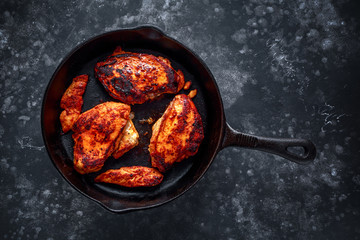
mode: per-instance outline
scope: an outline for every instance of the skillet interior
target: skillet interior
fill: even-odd
[[[224,123],[225,122],[222,103],[218,89],[213,77],[203,62],[190,51],[178,42],[164,35],[154,27],[143,27],[143,28],[115,31],[98,36],[84,43],[71,52],[63,61],[54,74],[47,88],[43,102],[42,117],[42,125],[44,141],[49,154],[53,162],[61,174],[69,183],[83,194],[100,203],[108,209],[117,212],[145,208],[162,204],[175,198],[183,193],[199,180],[211,163],[218,149],[223,137]],[[139,145],[118,159],[109,158],[100,172],[86,175],[79,175],[73,168],[73,141],[71,137],[72,132],[61,134],[61,128],[59,117],[61,110],[59,105],[62,95],[71,82],[73,77],[82,74],[89,74],[89,82],[84,97],[83,112],[104,101],[118,101],[111,98],[98,80],[94,76],[94,67],[96,62],[109,55],[119,44],[126,51],[140,52],[163,56],[170,60],[174,69],[181,69],[185,76],[185,81],[192,81],[191,89],[198,89],[198,94],[193,100],[203,120],[205,136],[198,153],[193,157],[176,164],[172,169],[165,173],[164,181],[158,186],[150,188],[135,188],[129,189],[114,185],[93,183],[94,177],[108,169],[112,169],[134,165],[151,166],[149,153],[147,149],[151,135],[151,126],[147,124],[140,124],[138,120],[152,117],[157,120],[165,110],[169,102],[173,99],[174,95],[167,95],[155,101],[139,105],[132,106],[132,110],[135,114],[134,123],[140,135],[140,141]],[[179,93],[189,93],[183,90]]]

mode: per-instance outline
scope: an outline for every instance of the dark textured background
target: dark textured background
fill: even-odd
[[[0,5],[0,228],[0,239],[235,239],[360,239],[360,220],[359,107],[360,73],[359,4],[354,1],[309,0],[189,1],[158,0],[126,1],[83,0],[73,1],[19,1],[1,0]],[[227,148],[220,152],[204,177],[197,185],[180,198],[161,207],[119,215],[111,213],[71,188],[55,169],[48,156],[41,135],[40,115],[42,98],[46,87],[57,66],[70,50],[90,37],[112,30],[137,26],[143,24],[155,25],[196,52],[206,63],[216,78],[223,98],[227,120],[233,127],[244,132],[265,136],[309,138],[317,145],[318,153],[315,163],[305,166],[300,166],[273,155],[239,148]]]

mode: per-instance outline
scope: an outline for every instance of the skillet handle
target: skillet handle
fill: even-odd
[[[221,148],[224,148],[230,146],[236,146],[250,148],[259,150],[271,153],[276,154],[296,163],[301,164],[305,164],[309,163],[315,159],[316,155],[316,150],[315,146],[311,141],[303,139],[288,139],[274,138],[260,137],[246,134],[239,132],[235,130],[230,126],[226,122],[226,127],[224,139]],[[290,148],[300,148],[304,150],[302,154],[289,151]]]

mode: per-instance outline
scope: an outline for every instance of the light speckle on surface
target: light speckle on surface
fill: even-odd
[[[0,49],[4,49],[8,42],[8,37],[5,32],[1,29],[0,30]]]
[[[18,143],[22,149],[26,148],[33,149],[40,151],[42,151],[43,150],[45,146],[36,146],[32,145],[32,141],[33,141],[31,137],[27,136],[23,136],[23,137],[17,140]]]
[[[337,174],[337,173],[336,169],[331,169],[331,174],[332,176],[336,176]]]
[[[333,45],[333,43],[331,39],[326,38],[326,39],[323,40],[321,44],[322,44],[322,49],[325,50],[331,49]]]
[[[343,153],[344,149],[342,146],[338,145],[336,145],[335,148],[335,152],[340,155],[341,154]]]
[[[24,121],[25,122],[30,120],[30,117],[28,116],[21,115],[23,116],[19,116],[18,119]]]
[[[8,96],[10,97],[6,97],[3,102],[1,109],[2,113],[5,114],[16,112],[17,108],[15,105],[11,105],[14,98],[14,96]]]
[[[251,177],[252,176],[254,176],[254,171],[252,169],[248,169],[250,170],[247,170],[247,175]]]
[[[47,189],[43,191],[43,196],[44,194],[45,198],[48,198],[51,194],[50,190]]]
[[[239,29],[241,30],[237,30],[231,37],[233,40],[240,44],[242,44],[246,43],[246,37],[247,39],[246,30],[244,29]]]
[[[54,60],[49,56],[46,54],[45,53],[43,57],[45,65],[47,66],[51,66],[55,64]]]

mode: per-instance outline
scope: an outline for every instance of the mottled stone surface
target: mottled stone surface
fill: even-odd
[[[59,1],[20,1],[1,0],[0,5],[0,226],[0,239],[131,239],[358,239],[360,235],[360,196],[359,131],[360,49],[358,7],[356,1],[304,0],[192,1],[174,0],[112,1],[97,0]],[[265,136],[310,138],[317,146],[318,154],[314,163],[306,166],[297,165],[274,155],[235,147],[225,149],[219,153],[208,171],[199,183],[179,199],[157,208],[118,215],[111,213],[74,190],[58,173],[48,156],[42,139],[40,117],[42,98],[50,78],[58,65],[70,50],[88,38],[107,31],[138,26],[144,24],[155,25],[196,52],[206,63],[216,78],[223,98],[227,120],[235,128],[244,132]]]

